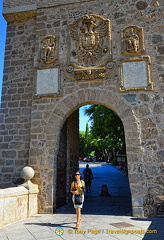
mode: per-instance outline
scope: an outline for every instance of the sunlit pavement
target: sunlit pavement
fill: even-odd
[[[11,224],[0,229],[0,240],[41,240],[64,239],[62,240],[89,239],[115,240],[119,239],[122,240],[126,239],[139,240],[143,239],[146,240],[150,239],[155,240],[164,240],[164,218],[155,218],[151,219],[141,218],[133,218],[131,211],[131,203],[130,192],[128,182],[128,177],[117,169],[105,163],[89,163],[90,166],[93,172],[94,178],[92,182],[92,193],[85,193],[85,202],[82,211],[82,220],[79,230],[74,229],[76,222],[76,217],[72,202],[65,206],[57,210],[55,214],[39,214],[33,217]],[[110,197],[101,197],[101,187],[104,183],[108,186],[108,190],[111,195]],[[85,167],[86,163],[80,163],[80,168],[81,174]],[[143,233],[147,230],[151,232],[151,233]],[[154,229],[158,233],[152,233]]]

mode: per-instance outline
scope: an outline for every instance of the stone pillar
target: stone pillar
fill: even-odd
[[[21,174],[22,177],[25,181],[26,182],[18,186],[24,186],[28,191],[28,217],[32,216],[38,213],[38,198],[37,196],[39,191],[38,189],[38,185],[31,182],[31,180],[34,176],[35,172],[34,172],[33,168],[27,166],[22,169]]]
[[[38,195],[38,185],[34,184],[30,181],[33,177],[34,175],[34,171],[31,167],[26,167],[22,170],[21,174],[25,181],[27,181],[23,184],[18,186],[19,187],[14,187],[2,189],[0,189],[0,227],[4,226],[7,224],[9,224],[17,221],[34,215],[38,213],[38,199],[37,201]]]

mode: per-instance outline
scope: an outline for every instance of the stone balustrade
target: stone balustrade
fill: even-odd
[[[38,210],[38,204],[37,200],[38,190],[38,185],[34,184],[30,181],[33,177],[34,175],[34,171],[31,167],[26,167],[22,170],[21,174],[24,179],[25,179],[25,183],[17,187],[13,187],[4,189],[0,189],[0,227],[1,227],[14,222],[34,215],[37,214]]]

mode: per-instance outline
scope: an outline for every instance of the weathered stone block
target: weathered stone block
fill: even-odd
[[[15,166],[17,167],[21,166],[22,168],[25,164],[25,161],[23,160],[17,160],[19,159],[15,160]]]
[[[155,124],[152,119],[148,118],[145,118],[141,120],[141,122],[144,128],[151,127],[155,127]]]
[[[154,183],[163,184],[164,186],[164,177],[160,176],[162,177],[157,177],[151,181]]]
[[[16,198],[14,197],[10,198],[5,198],[4,203],[4,216],[3,225],[5,225],[16,221],[17,220],[15,215],[16,209]]]
[[[153,44],[159,44],[163,42],[163,40],[162,35],[158,34],[154,34],[152,40]]]
[[[131,184],[131,191],[132,195],[139,195],[137,194],[141,195],[144,195],[145,193],[145,187],[142,185]]]
[[[135,102],[136,100],[136,94],[127,94],[125,95],[121,95],[129,102]]]
[[[20,150],[22,151],[18,151],[18,158],[27,158],[29,155],[29,150]]]
[[[164,136],[161,136],[157,138],[158,143],[161,149],[163,149],[164,147]]]
[[[4,211],[4,199],[0,199],[0,227],[4,226],[3,225],[4,219],[4,213],[3,215]]]
[[[132,139],[136,138],[140,139],[140,132],[138,131],[139,132],[133,131],[132,132],[126,131],[125,134],[126,138],[130,138],[128,139],[132,138]]]
[[[9,173],[14,171],[14,168],[12,167],[2,167],[1,172],[4,173]]]
[[[25,196],[18,196],[16,199],[16,212],[15,217],[17,222],[18,220],[26,218],[28,215],[28,206],[30,199],[28,199],[28,195],[23,195]]]
[[[161,164],[160,168],[161,170],[161,174],[164,174],[164,164]]]
[[[29,197],[29,209],[28,216],[32,216],[38,213],[38,205],[37,194],[30,194]]]
[[[8,149],[8,145],[10,144],[7,143],[3,143],[0,145],[0,149]]]
[[[137,154],[132,153],[128,153],[127,155],[129,163],[130,162],[135,162],[133,163],[137,162],[138,156]]]
[[[134,217],[139,217],[143,218],[144,216],[144,212],[143,207],[132,207],[133,218]]]
[[[155,103],[154,108],[154,112],[158,114],[162,114],[164,111],[163,104],[161,103]]]
[[[144,177],[143,174],[139,173],[132,173],[134,174],[129,174],[129,179],[131,183],[136,183],[143,182],[144,181]]]
[[[11,174],[4,174],[3,177],[3,181],[6,182],[11,182]]]
[[[144,206],[143,210],[144,208],[144,216],[147,217],[155,217],[157,214],[157,205],[155,204],[151,204],[153,205],[148,205]]]
[[[161,54],[164,54],[164,46],[159,46],[158,48],[158,52]]]
[[[135,207],[143,207],[143,196],[141,195],[133,195],[132,198],[132,206]]]
[[[138,117],[142,117],[146,116],[150,114],[150,110],[148,106],[149,105],[143,104],[145,105],[142,105],[138,107],[136,107],[136,114]]]
[[[138,98],[143,101],[147,102],[150,101],[150,96],[144,93],[142,93],[138,95]]]
[[[155,197],[154,198],[154,202],[157,203],[163,203],[164,201],[164,196],[157,196]]]
[[[150,165],[146,166],[146,168],[145,172],[146,172],[148,176],[155,176],[159,174],[160,174],[160,170],[158,166],[154,165],[155,166],[151,165]]]
[[[6,165],[14,165],[14,160],[6,160]]]
[[[160,185],[161,186],[157,185],[152,186],[154,185],[151,186],[153,187],[150,187],[149,191],[151,195],[155,196],[156,195],[162,195],[164,190],[164,186]]]
[[[148,129],[144,129],[142,130],[143,138],[143,139],[147,139],[156,138],[158,134],[158,132],[156,128],[152,128]]]
[[[42,112],[34,112],[33,114],[32,112],[31,118],[34,119],[42,119]]]

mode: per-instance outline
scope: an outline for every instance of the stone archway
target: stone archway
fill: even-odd
[[[116,112],[122,121],[124,126],[125,136],[126,141],[127,159],[128,164],[129,168],[129,182],[131,191],[132,199],[133,216],[143,216],[143,195],[142,186],[139,185],[136,175],[137,170],[133,171],[134,161],[139,167],[141,160],[141,156],[140,156],[142,148],[141,144],[140,133],[140,124],[138,120],[135,116],[132,107],[128,105],[123,97],[108,90],[92,89],[88,89],[80,90],[66,96],[58,100],[54,105],[53,109],[49,115],[44,126],[44,136],[45,142],[41,148],[31,148],[30,153],[30,160],[29,162],[31,166],[33,157],[37,155],[42,155],[41,159],[44,159],[44,164],[40,166],[40,177],[37,181],[40,187],[39,206],[39,212],[47,213],[52,212],[53,206],[53,201],[56,197],[56,193],[57,159],[57,155],[59,147],[59,138],[61,129],[66,119],[77,109],[83,105],[88,104],[99,104],[104,105],[109,108]],[[142,180],[144,180],[144,176],[142,174]],[[31,146],[33,145],[31,141]],[[47,176],[49,176],[47,181]]]

